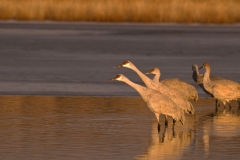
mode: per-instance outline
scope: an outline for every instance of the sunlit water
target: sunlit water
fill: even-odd
[[[171,127],[171,120],[168,128],[163,127],[163,116],[161,120],[161,130],[159,134],[157,131],[157,123],[153,114],[139,97],[125,98],[127,97],[70,97],[24,96],[1,96],[0,101],[0,155],[1,159],[83,159],[120,159],[154,160],[169,159],[236,159],[240,157],[240,112],[238,109],[237,104],[233,102],[231,110],[220,108],[216,114],[213,99],[201,99],[197,102],[193,102],[196,112],[196,116],[186,115],[186,122],[184,126],[177,122],[174,131]]]

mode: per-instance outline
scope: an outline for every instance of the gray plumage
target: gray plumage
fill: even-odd
[[[170,78],[162,80],[160,80],[161,73],[159,68],[153,68],[151,71],[146,73],[147,74],[153,74],[155,75],[153,79],[154,82],[157,83],[160,81],[161,83],[177,90],[184,96],[188,99],[191,99],[197,101],[198,99],[198,95],[197,91],[195,87],[189,84],[178,78]]]
[[[159,82],[155,82],[148,77],[140,71],[137,68],[133,63],[129,61],[126,61],[121,64],[114,67],[124,67],[129,68],[136,72],[143,81],[147,87],[158,91],[164,94],[173,100],[175,104],[181,108],[185,113],[194,114],[195,112],[194,108],[190,101],[188,101],[185,97],[181,95],[181,92],[177,91],[177,90],[163,84]]]
[[[212,97],[214,96],[206,90],[203,85],[203,74],[200,74],[198,69],[199,69],[197,64],[193,64],[192,67],[193,72],[192,77],[195,82],[201,87],[204,92]],[[213,81],[223,79],[223,78],[218,77],[210,75],[210,80]]]
[[[163,115],[171,116],[173,119],[173,128],[174,126],[176,121],[180,121],[183,125],[185,120],[184,112],[169,98],[165,95],[155,90],[145,87],[142,86],[131,81],[126,77],[122,74],[118,74],[115,78],[110,79],[110,80],[114,80],[121,81],[126,83],[130,86],[134,88],[141,96],[142,98],[146,103],[149,108],[155,115],[158,121],[158,129],[160,129],[160,123],[159,118],[160,114],[165,114]]]
[[[234,100],[236,100],[240,98],[240,84],[236,82],[230,80],[224,79],[211,80],[210,75],[210,66],[208,62],[205,62],[201,68],[205,68],[206,70],[203,77],[203,86],[209,93],[213,95],[213,97],[219,101],[222,101],[225,107],[226,102],[229,103],[229,101]]]

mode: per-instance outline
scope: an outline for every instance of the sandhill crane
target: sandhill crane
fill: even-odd
[[[175,104],[181,108],[185,113],[194,114],[195,112],[193,105],[183,96],[182,97],[181,93],[176,90],[165,85],[159,82],[157,82],[157,83],[152,80],[140,71],[137,68],[132,62],[128,61],[125,61],[121,64],[114,67],[124,67],[129,68],[136,72],[143,81],[147,87],[158,91],[164,94],[173,100]],[[168,121],[167,122],[167,117],[165,117],[165,125],[167,125]]]
[[[114,80],[120,81],[124,82],[135,89],[141,96],[142,98],[146,103],[149,108],[155,115],[157,119],[158,123],[158,131],[160,131],[160,123],[159,119],[160,114],[165,114],[163,115],[171,116],[173,119],[173,129],[176,121],[180,121],[182,124],[183,125],[185,120],[185,116],[183,110],[182,110],[169,98],[165,95],[155,90],[145,87],[142,86],[131,81],[126,77],[122,74],[118,74],[115,78],[110,79],[111,81]]]
[[[183,81],[178,78],[170,78],[159,81],[161,82],[161,83],[166,85],[177,90],[182,93],[182,95],[186,97],[188,99],[192,99],[196,101],[198,100],[198,95],[197,91],[195,87]],[[153,79],[154,82],[157,83],[158,83],[161,75],[160,69],[158,68],[153,68],[151,71],[146,73],[147,74],[153,74],[155,75]]]
[[[192,67],[193,74],[192,75],[193,80],[201,87],[204,92],[212,97],[214,96],[206,90],[203,85],[203,74],[200,74],[198,69],[199,69],[198,65],[197,64],[193,64]],[[211,76],[210,77],[211,81],[219,80],[220,79],[224,79],[219,77],[213,76],[209,75]],[[216,106],[219,106],[218,100],[216,98]]]
[[[236,82],[229,80],[225,79],[221,79],[213,81],[210,78],[210,66],[208,62],[205,62],[202,67],[201,67],[198,69],[205,68],[206,70],[203,77],[203,85],[206,90],[213,95],[213,97],[219,101],[222,101],[225,107],[226,102],[228,103],[230,108],[231,108],[229,101],[234,100],[236,100],[240,98],[240,84]],[[217,111],[217,106],[216,109]]]

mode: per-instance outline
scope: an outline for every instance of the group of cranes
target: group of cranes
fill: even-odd
[[[231,106],[229,102],[232,100],[236,100],[240,99],[240,83],[236,82],[226,79],[218,77],[212,76],[210,74],[210,66],[208,62],[205,62],[199,69],[204,68],[206,69],[205,73],[203,75],[198,72],[198,67],[195,63],[195,65],[193,65],[193,78],[196,83],[203,89],[203,91],[215,99],[216,99],[216,112],[217,110],[219,105],[219,101],[223,102],[225,108],[225,104],[228,103],[228,104],[231,109]]]
[[[180,121],[183,126],[185,119],[185,113],[194,115],[195,111],[192,103],[188,100],[198,100],[198,94],[195,87],[177,78],[172,78],[166,79],[159,81],[160,77],[160,70],[157,68],[153,68],[150,72],[142,73],[132,62],[127,60],[113,68],[122,67],[128,68],[136,72],[145,84],[146,86],[142,86],[131,81],[125,76],[123,74],[119,74],[115,77],[109,80],[122,81],[132,87],[140,94],[142,98],[146,103],[149,108],[155,115],[157,119],[158,123],[158,131],[160,131],[160,116],[161,114],[165,115],[165,126],[168,126],[168,121],[167,116],[172,117],[173,121],[173,129],[176,121]],[[206,61],[201,68],[207,69],[204,75],[199,74],[198,67],[196,64],[192,66],[193,72],[193,78],[196,83],[204,90],[204,92],[210,95],[216,99],[216,105],[218,105],[218,101],[222,101],[225,107],[226,101],[230,106],[229,101],[236,100],[240,98],[240,85],[239,83],[217,77],[210,76],[210,66]],[[154,74],[155,76],[153,80],[146,76],[145,74]]]

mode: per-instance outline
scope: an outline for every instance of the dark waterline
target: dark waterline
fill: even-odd
[[[135,97],[130,98],[124,97],[65,97],[43,96],[0,96],[0,125],[1,129],[0,134],[1,139],[0,148],[0,155],[2,159],[141,159],[217,159],[237,159],[240,155],[238,151],[240,147],[240,129],[239,125],[240,121],[239,112],[236,102],[232,102],[232,110],[220,108],[217,114],[215,112],[213,99],[203,98],[196,102],[192,102],[196,110],[196,116],[186,116],[186,122],[184,126],[177,122],[174,132],[170,127],[166,128],[162,126],[160,133],[157,132],[157,123],[153,114],[147,107],[140,97]],[[162,116],[161,122],[164,121]]]

